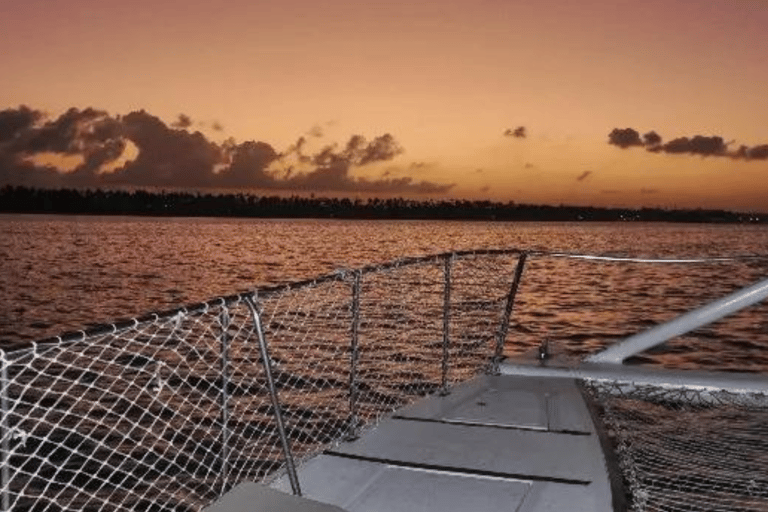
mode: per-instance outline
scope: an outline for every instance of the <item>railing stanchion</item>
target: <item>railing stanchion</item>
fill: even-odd
[[[349,383],[350,393],[349,397],[350,417],[350,431],[348,435],[348,440],[352,440],[356,438],[358,434],[359,421],[357,400],[358,396],[357,367],[359,358],[359,338],[361,275],[360,270],[356,270],[353,275],[352,294],[352,310],[351,339],[350,370]]]
[[[10,429],[8,425],[8,419],[9,409],[7,387],[8,389],[7,363],[4,351],[0,350],[0,408],[2,415],[0,418],[0,438],[2,442],[0,449],[0,509],[4,512],[10,511],[10,499],[9,495],[10,479],[9,473],[10,453]]]
[[[246,297],[245,301],[251,312],[258,339],[262,360],[268,385],[276,422],[292,490],[295,495],[301,496],[301,491],[295,465],[285,427],[276,386],[272,373],[271,363],[266,340],[261,322],[261,317],[251,297]]]
[[[450,337],[451,296],[451,277],[452,255],[450,254],[443,259],[444,264],[443,268],[444,272],[443,322],[443,336],[442,353],[441,376],[441,389],[440,393],[442,396],[449,394],[447,381]]]
[[[497,336],[495,351],[493,361],[493,373],[498,374],[500,363],[503,357],[504,346],[508,332],[511,314],[513,310],[515,300],[528,254],[527,252],[522,252],[519,256],[512,283],[506,298],[504,313],[501,320]]]
[[[221,416],[222,428],[221,470],[222,474],[221,491],[222,496],[227,490],[227,486],[229,451],[229,396],[228,392],[229,382],[229,345],[228,330],[230,322],[230,318],[227,307],[225,305],[219,319],[222,328],[221,337],[221,356],[220,360],[221,366]]]

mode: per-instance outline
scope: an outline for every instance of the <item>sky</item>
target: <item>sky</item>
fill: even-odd
[[[218,0],[2,0],[0,18],[0,185],[169,188],[335,196],[487,199],[506,202],[641,207],[718,208],[768,213],[768,0],[535,0],[390,0],[386,2]]]

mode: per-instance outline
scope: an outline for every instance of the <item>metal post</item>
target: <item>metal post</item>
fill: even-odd
[[[259,313],[251,297],[246,297],[245,301],[251,312],[259,343],[261,355],[273,407],[279,435],[286,464],[289,478],[292,490],[295,495],[301,496],[301,491],[294,461],[286,432],[281,410],[276,386],[273,378],[270,359],[266,340],[264,334]]]
[[[227,490],[228,465],[229,453],[229,428],[228,424],[229,418],[229,397],[228,393],[229,381],[229,347],[228,330],[230,322],[230,318],[227,307],[225,305],[219,319],[222,328],[221,339],[221,356],[220,360],[221,368],[221,381],[222,385],[221,396],[221,420],[222,424],[221,439],[222,446],[221,459],[221,470],[222,474],[221,489],[222,496]]]
[[[768,278],[749,287],[745,288],[693,311],[684,314],[670,321],[652,328],[642,333],[632,336],[617,344],[610,347],[605,350],[587,358],[586,362],[621,364],[625,359],[665,342],[674,337],[691,331],[697,328],[715,321],[737,311],[757,303],[768,297]]]
[[[349,383],[350,393],[349,397],[350,417],[350,431],[347,437],[348,440],[353,440],[357,438],[359,423],[357,402],[358,396],[357,368],[359,357],[359,335],[360,311],[361,272],[357,270],[353,273],[352,294],[352,309],[350,371]]]
[[[440,394],[444,396],[449,394],[447,382],[449,352],[450,332],[450,315],[451,293],[451,273],[452,255],[447,255],[444,259],[444,290],[443,313],[443,332],[441,389]]]
[[[2,445],[0,448],[0,489],[1,496],[0,503],[0,510],[5,512],[10,510],[10,498],[9,494],[10,480],[9,472],[10,454],[10,430],[8,423],[9,406],[7,392],[8,385],[7,368],[7,364],[4,350],[0,350],[0,407],[2,414],[0,418],[0,439],[2,439]]]
[[[506,298],[505,308],[503,316],[501,320],[497,337],[493,363],[493,372],[498,373],[499,365],[503,357],[503,350],[508,332],[511,314],[513,309],[514,303],[519,286],[528,254],[527,252],[522,252],[519,256],[512,283]]]

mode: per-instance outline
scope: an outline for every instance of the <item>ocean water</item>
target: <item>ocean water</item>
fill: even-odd
[[[763,226],[620,223],[507,223],[408,221],[270,220],[193,218],[90,217],[29,215],[2,215],[0,221],[0,347],[41,339],[59,334],[239,292],[402,257],[479,248],[514,248],[641,257],[712,257],[768,254],[768,228]],[[553,351],[579,356],[768,276],[768,261],[692,265],[648,265],[629,263],[604,263],[537,256],[528,262],[516,304],[506,352],[512,355],[528,351],[547,338]],[[679,368],[690,367],[768,372],[768,307],[761,305],[672,342],[636,361]],[[499,280],[510,280],[511,276],[500,271]]]

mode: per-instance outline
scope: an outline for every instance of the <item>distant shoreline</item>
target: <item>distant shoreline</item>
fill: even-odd
[[[705,209],[617,208],[571,206],[565,205],[558,206],[460,200],[417,200],[397,198],[382,199],[378,198],[362,199],[289,196],[261,196],[245,194],[221,194],[178,192],[118,191],[65,189],[46,189],[4,185],[0,190],[0,213],[39,214],[169,217],[279,218],[292,219],[304,218],[354,220],[445,220],[468,221],[640,222],[726,223],[731,224],[768,224],[768,214]]]

